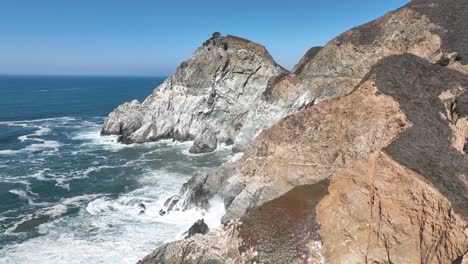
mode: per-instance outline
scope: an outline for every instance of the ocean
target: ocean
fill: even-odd
[[[0,76],[0,263],[134,263],[163,243],[177,239],[198,219],[203,217],[210,227],[218,226],[224,210],[223,201],[213,200],[207,212],[195,209],[182,212],[176,211],[160,216],[159,211],[166,199],[176,193],[195,171],[217,167],[233,157],[228,147],[221,147],[213,153],[197,155],[189,154],[190,142],[163,141],[136,145],[124,145],[117,143],[117,136],[100,136],[100,130],[106,115],[121,103],[135,99],[142,101],[165,79],[144,77],[88,77]],[[140,203],[146,205],[146,212],[141,214]]]

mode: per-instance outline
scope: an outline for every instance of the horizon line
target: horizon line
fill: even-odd
[[[172,75],[142,75],[137,74],[133,75],[129,74],[120,74],[122,75],[116,74],[79,74],[81,73],[73,74],[47,74],[33,73],[29,74],[19,73],[0,73],[0,77],[117,77],[126,78],[124,77],[143,78],[167,78]]]

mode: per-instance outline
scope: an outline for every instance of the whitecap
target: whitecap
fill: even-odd
[[[8,150],[0,150],[0,155],[11,155],[23,153],[32,153],[38,151],[49,149],[57,150],[61,145],[58,141],[49,140],[45,140],[37,138],[33,140],[41,142],[40,144],[33,144],[29,145],[24,148],[16,150],[6,149]]]
[[[17,189],[11,189],[13,190],[9,190],[9,192],[16,195],[22,199],[26,199],[26,200],[28,199],[28,195],[26,191]]]
[[[35,138],[30,138],[33,136],[41,136],[47,133],[51,132],[51,129],[41,126],[36,127],[38,128],[33,134],[23,135],[18,137],[18,141],[19,140],[23,142],[29,140],[43,141],[41,139]]]
[[[27,120],[7,121],[2,121],[1,120],[0,125],[19,126],[26,127],[30,125],[27,123],[34,123],[48,121],[57,121],[66,122],[78,120],[74,117],[65,116],[63,117],[49,118],[35,119]]]
[[[17,151],[15,150],[7,149],[5,150],[0,150],[0,155],[12,155],[17,153]]]
[[[92,195],[82,195],[64,199],[58,204],[54,205],[54,206],[43,209],[42,214],[45,215],[49,216],[53,218],[56,218],[61,216],[67,212],[68,206],[75,205],[76,205],[82,202],[91,200],[96,198],[100,196],[102,196],[102,194],[94,194]]]
[[[57,218],[57,217],[61,216],[67,212],[67,206],[63,204],[58,204],[46,209],[47,210],[43,211],[43,214],[49,216],[53,218]]]
[[[18,139],[19,140],[23,142],[27,140],[28,140],[28,136],[26,135],[21,135],[23,136],[19,136]]]

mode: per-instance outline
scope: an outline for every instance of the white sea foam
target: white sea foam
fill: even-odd
[[[11,189],[13,190],[9,190],[9,192],[16,195],[22,199],[28,199],[28,195],[26,191],[17,189]]]
[[[43,213],[45,215],[47,215],[53,218],[56,218],[66,213],[67,209],[67,206],[62,204],[58,204],[46,209]]]
[[[23,141],[24,141],[28,140],[28,136],[26,135],[21,135],[23,136],[19,136],[18,139],[18,140]]]
[[[0,150],[0,155],[12,155],[17,153],[17,151],[15,150],[7,149],[5,150]]]
[[[94,147],[99,146],[104,148],[108,150],[117,151],[123,148],[130,147],[133,145],[128,145],[122,144],[117,142],[118,136],[115,135],[101,136],[99,130],[95,128],[96,129],[94,129],[90,131],[83,131],[79,133],[78,133],[71,138],[74,140],[82,140],[86,142],[82,145],[90,147],[88,146]]]
[[[23,142],[29,140],[43,141],[41,139],[37,138],[30,138],[33,136],[40,136],[45,134],[51,132],[51,129],[41,126],[36,127],[39,128],[34,132],[36,133],[25,135],[19,136],[18,139],[19,140]]]
[[[26,127],[31,123],[34,123],[48,121],[55,121],[68,122],[77,120],[76,118],[72,117],[65,116],[65,117],[48,118],[36,119],[27,120],[11,121],[1,121],[0,124],[1,125],[17,126]]]
[[[39,231],[43,236],[30,239],[19,244],[6,246],[4,250],[0,252],[0,263],[134,263],[148,254],[162,243],[181,238],[184,232],[197,220],[203,218],[210,228],[219,227],[221,217],[224,213],[224,203],[219,197],[210,201],[210,207],[208,211],[193,209],[185,211],[172,211],[163,216],[158,215],[166,198],[176,193],[181,184],[186,180],[187,176],[161,171],[148,172],[141,180],[145,187],[121,195],[116,198],[112,198],[100,195],[90,196],[80,196],[62,200],[59,204],[44,209],[43,213],[57,219],[39,226]],[[65,213],[69,205],[90,201],[86,206],[77,216],[56,218]],[[144,204],[146,208],[142,214],[140,204]]]
[[[65,199],[61,201],[62,202],[51,207],[45,208],[42,212],[43,215],[47,215],[53,218],[57,218],[57,217],[61,216],[67,212],[68,206],[77,204],[84,201],[88,201],[96,198],[100,196],[102,196],[102,194],[95,194],[91,195],[84,195],[68,198]]]
[[[0,150],[0,155],[11,155],[23,153],[32,153],[37,151],[41,151],[46,149],[50,149],[57,150],[61,145],[58,141],[50,140],[45,140],[37,138],[33,139],[36,141],[42,142],[29,145],[21,149],[15,150],[8,149],[6,150]]]
[[[36,203],[33,200],[34,197],[31,197],[28,193],[28,191],[17,189],[13,189],[8,191],[11,193],[17,195],[20,199],[27,200],[29,205],[33,205]]]
[[[72,197],[53,203],[34,203],[42,200],[27,189],[23,191],[18,189],[12,190],[30,202],[30,207],[39,208],[33,215],[27,215],[23,217],[24,222],[40,215],[54,219],[37,227],[41,236],[26,240],[18,244],[10,244],[0,250],[0,263],[134,263],[149,253],[162,243],[180,238],[185,231],[197,220],[203,218],[210,228],[217,227],[224,212],[224,202],[218,198],[211,200],[209,210],[192,209],[185,211],[172,211],[163,216],[158,213],[167,198],[177,193],[184,182],[190,177],[189,173],[179,173],[171,172],[172,166],[196,167],[195,163],[181,161],[169,161],[156,152],[165,151],[187,154],[192,142],[174,142],[170,140],[139,145],[125,145],[117,142],[117,136],[100,136],[100,125],[96,123],[73,122],[66,124],[70,120],[62,119],[17,122],[13,125],[23,124],[36,129],[34,134],[43,133],[42,135],[26,135],[17,139],[31,140],[28,146],[20,150],[11,150],[12,153],[29,152],[36,150],[54,150],[52,140],[54,135],[45,135],[55,130],[59,126],[65,125],[77,132],[70,132],[70,139],[79,141],[76,149],[69,147],[75,145],[68,143],[62,149],[57,141],[54,146],[66,155],[85,155],[92,158],[86,167],[72,168],[68,171],[56,170],[48,164],[48,156],[34,154],[34,162],[42,158],[37,170],[24,177],[13,178],[7,182],[28,181],[32,178],[39,180],[56,180],[57,185],[67,189],[73,180],[96,176],[107,173],[101,170],[125,166],[132,167],[145,166],[155,160],[161,161],[161,170],[149,165],[142,173],[134,176],[140,188],[130,192],[122,193],[117,197],[103,194],[96,194]],[[121,155],[115,152],[122,151],[126,155],[125,148],[138,148],[140,154],[125,159],[125,164],[113,162],[112,157]],[[222,145],[216,152],[213,158],[225,159],[229,148]],[[68,209],[80,207],[79,213],[67,215]],[[146,208],[142,214],[140,203],[144,204]],[[108,160],[105,154],[113,151]],[[40,131],[40,126],[49,129]],[[32,142],[33,139],[41,142]]]

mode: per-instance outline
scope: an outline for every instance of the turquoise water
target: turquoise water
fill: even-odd
[[[115,136],[100,137],[99,132],[105,116],[120,103],[134,99],[143,100],[163,79],[159,78],[95,77],[19,77],[5,76],[0,78],[0,263],[133,263],[165,241],[174,240],[198,218],[205,217],[211,226],[218,225],[223,210],[222,201],[213,201],[212,209],[207,212],[198,211],[174,212],[161,217],[158,213],[165,199],[177,192],[195,170],[217,167],[231,158],[228,148],[221,147],[214,154],[192,155],[188,153],[190,142],[182,143],[167,141],[128,146],[117,143]],[[144,203],[147,209],[144,214],[140,214],[139,203]]]

